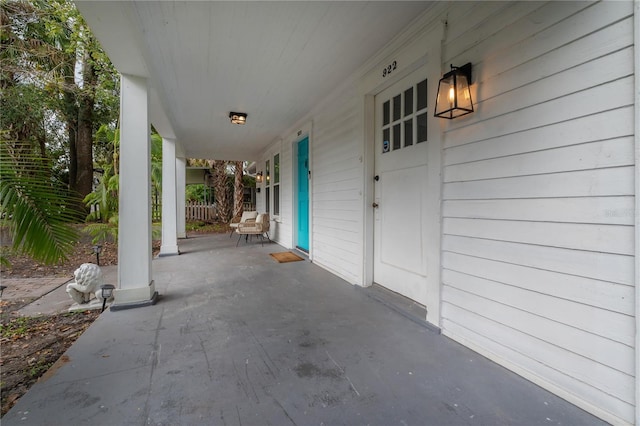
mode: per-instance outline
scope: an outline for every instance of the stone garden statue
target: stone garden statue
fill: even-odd
[[[87,304],[91,299],[91,293],[95,294],[96,298],[99,303],[103,303],[102,296],[101,287],[104,283],[100,267],[92,263],[84,263],[74,272],[75,282],[72,282],[67,285],[66,291],[75,302],[79,304]]]

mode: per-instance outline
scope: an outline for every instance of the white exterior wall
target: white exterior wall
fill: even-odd
[[[353,85],[341,88],[340,95],[314,116],[314,124],[313,139],[311,147],[312,153],[311,181],[313,226],[312,230],[313,258],[314,262],[332,271],[352,284],[360,284],[362,280],[362,188],[363,182],[361,143],[358,132],[360,123],[356,93]]]
[[[266,160],[270,159],[273,168],[273,154],[280,152],[281,172],[281,214],[277,222],[270,225],[278,230],[274,235],[274,240],[288,248],[294,247],[295,205],[295,190],[293,170],[295,169],[294,144],[309,134],[309,155],[311,176],[310,187],[311,210],[310,233],[311,257],[315,263],[331,271],[352,284],[362,284],[362,214],[362,140],[358,132],[361,127],[355,84],[347,83],[328,96],[326,101],[287,134],[282,142],[278,141],[266,150],[259,162],[259,169],[264,170]],[[258,211],[264,211],[264,183],[259,196]]]
[[[633,2],[594,3],[564,2],[471,2],[437,6],[439,15],[420,18],[432,27],[446,20],[441,56],[443,73],[453,64],[473,63],[472,93],[477,112],[451,121],[442,120],[442,294],[439,321],[443,333],[613,424],[635,423],[635,348],[634,147]],[[367,122],[364,94],[347,82],[301,122],[314,123],[310,142],[312,183],[312,260],[352,283],[367,285],[370,255],[364,251],[368,242],[365,210],[369,190],[364,177],[368,170],[363,116]],[[282,203],[281,244],[293,247],[293,158],[291,148],[297,129],[291,129],[281,144]],[[363,76],[400,50],[405,43],[402,34],[358,73]]]
[[[473,98],[477,101],[475,114],[444,123],[443,180],[442,331],[447,335],[484,354],[612,423],[634,422],[635,351],[634,284],[634,212],[633,7],[631,2],[579,3],[569,2],[492,4],[454,5],[448,16],[448,30],[443,47],[443,65],[473,62]]]

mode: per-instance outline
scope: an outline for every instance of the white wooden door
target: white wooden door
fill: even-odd
[[[374,232],[374,281],[391,290],[426,305],[427,249],[426,245],[427,221],[434,219],[427,216],[428,183],[427,163],[427,125],[433,115],[433,108],[428,100],[436,94],[427,93],[427,68],[426,65],[375,96],[375,175]]]

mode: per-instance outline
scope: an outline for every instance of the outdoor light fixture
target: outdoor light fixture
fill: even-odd
[[[93,252],[96,256],[96,263],[98,266],[100,265],[99,260],[99,256],[101,252],[102,246],[103,245],[95,245],[92,247],[93,251]]]
[[[101,295],[103,299],[102,313],[105,309],[107,300],[111,298],[113,293],[113,291],[115,288],[115,286],[110,284],[106,284],[101,286]]]
[[[231,112],[229,113],[229,117],[230,119],[232,124],[238,124],[242,125],[246,123],[247,115],[246,113],[235,112]]]
[[[263,179],[263,175],[262,171],[261,171],[256,174],[256,182],[258,183],[262,183]]]
[[[470,62],[460,67],[455,67],[451,64],[451,71],[447,73],[441,78],[439,82],[434,115],[436,117],[451,119],[465,115],[474,111],[470,90],[469,88],[471,80],[472,66]]]

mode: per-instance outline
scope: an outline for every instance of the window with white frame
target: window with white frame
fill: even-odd
[[[280,154],[275,154],[273,158],[273,181],[272,185],[273,189],[273,207],[272,211],[274,216],[280,216]]]
[[[270,176],[270,160],[266,160],[265,175],[265,211],[266,213],[270,213],[270,191],[271,187]]]

